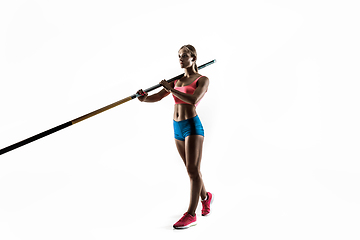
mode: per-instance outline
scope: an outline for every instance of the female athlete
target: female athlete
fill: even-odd
[[[159,83],[164,87],[160,92],[149,96],[141,88],[136,94],[143,95],[137,98],[142,102],[157,102],[172,93],[175,101],[173,120],[175,142],[178,151],[186,167],[190,180],[191,186],[190,203],[187,211],[179,221],[172,226],[176,229],[182,229],[197,225],[195,213],[200,196],[202,200],[202,216],[207,216],[210,212],[210,205],[213,199],[213,195],[206,191],[202,178],[200,167],[204,137],[204,130],[201,122],[197,114],[196,109],[200,101],[208,90],[209,82],[208,78],[199,74],[196,63],[197,55],[195,48],[191,45],[183,45],[178,52],[179,56],[180,65],[184,70],[184,75],[182,78],[169,83],[165,79]]]

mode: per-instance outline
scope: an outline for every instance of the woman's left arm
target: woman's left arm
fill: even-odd
[[[160,83],[167,91],[172,93],[174,95],[181,100],[190,104],[195,105],[204,95],[208,89],[209,84],[209,80],[207,77],[203,76],[198,81],[198,85],[193,94],[187,94],[174,89],[170,85],[166,80],[161,81]]]

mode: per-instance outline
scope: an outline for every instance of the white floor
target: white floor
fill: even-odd
[[[226,146],[220,143],[218,148],[205,143],[202,171],[207,190],[213,192],[216,198],[213,204],[211,217],[201,217],[201,204],[197,210],[198,225],[187,230],[179,231],[173,230],[172,226],[187,209],[189,194],[189,180],[174,147],[163,156],[160,151],[148,152],[152,148],[171,145],[164,143],[148,143],[147,147],[140,144],[132,146],[137,140],[131,136],[126,143],[121,141],[116,149],[108,149],[110,153],[102,152],[106,147],[104,143],[98,144],[99,149],[90,148],[77,151],[67,144],[65,135],[72,136],[74,132],[66,130],[60,142],[55,135],[46,141],[39,141],[1,158],[1,208],[0,222],[2,239],[26,239],[30,237],[38,239],[139,239],[153,236],[159,239],[195,238],[202,237],[220,237],[228,239],[356,239],[359,235],[358,230],[360,208],[359,203],[360,196],[358,191],[359,177],[355,169],[344,170],[340,165],[335,169],[334,161],[320,146],[300,151],[274,150],[263,144],[255,148],[253,143],[241,144],[245,137],[233,142],[239,148],[226,154]],[[343,160],[343,167],[351,162],[348,158]],[[70,151],[60,149],[69,147]],[[40,151],[45,147],[47,151]],[[329,157],[327,162],[324,158]]]

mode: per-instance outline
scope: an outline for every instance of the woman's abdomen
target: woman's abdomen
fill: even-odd
[[[182,121],[191,118],[195,117],[197,115],[196,111],[196,107],[192,105],[188,104],[175,104],[174,107],[174,114],[173,119],[176,121]]]

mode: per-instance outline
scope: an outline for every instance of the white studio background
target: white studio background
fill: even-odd
[[[60,1],[19,1],[1,0],[0,5],[0,74],[1,88],[0,149],[131,95],[141,88],[147,88],[181,73],[176,53],[183,44],[193,44],[198,50],[198,65],[217,58],[217,63],[200,71],[210,79],[210,89],[197,109],[206,133],[202,164],[202,172],[207,189],[216,195],[211,217],[203,218],[198,207],[198,225],[186,231],[173,231],[172,226],[187,209],[189,197],[189,180],[173,140],[172,120],[173,100],[171,96],[156,104],[141,103],[134,100],[39,140],[0,156],[0,239],[142,239],[149,236],[159,239],[171,239],[219,237],[223,239],[359,239],[360,194],[359,145],[360,141],[359,90],[360,39],[359,34],[359,9],[355,1],[226,1],[86,1],[82,0]]]

